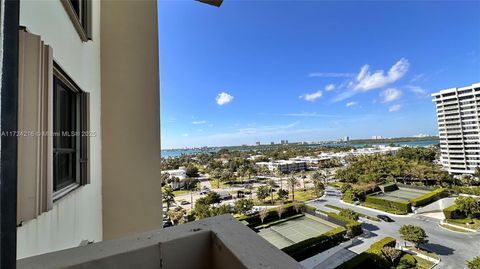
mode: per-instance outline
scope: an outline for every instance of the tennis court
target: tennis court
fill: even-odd
[[[316,217],[309,215],[305,215],[305,216],[274,225],[259,231],[258,234],[275,246],[280,249],[294,244],[312,237],[317,236],[338,227],[337,225]]]
[[[401,189],[396,190],[389,192],[384,193],[380,193],[374,196],[380,197],[387,200],[396,201],[402,201],[407,202],[410,200],[425,194],[425,193],[429,193],[427,191],[412,189],[401,188]]]

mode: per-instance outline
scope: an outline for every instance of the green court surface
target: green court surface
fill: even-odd
[[[313,216],[307,215],[305,216],[274,225],[259,231],[258,234],[275,246],[280,249],[294,244],[312,237],[317,236],[331,230],[337,226],[334,224]]]
[[[395,201],[402,201],[407,202],[410,200],[425,194],[425,193],[429,193],[427,191],[408,189],[398,189],[400,190],[390,191],[392,192],[381,193],[375,196],[388,200]]]

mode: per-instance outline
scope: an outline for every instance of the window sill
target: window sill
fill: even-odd
[[[65,197],[72,192],[79,188],[81,185],[77,183],[72,183],[72,184],[60,190],[53,193],[53,203],[54,203],[60,200]]]

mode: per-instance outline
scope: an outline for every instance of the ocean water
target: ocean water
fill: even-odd
[[[202,150],[198,149],[186,149],[164,150],[161,151],[161,157],[165,158],[182,156],[180,155],[184,154],[189,155],[194,155],[202,153],[213,152],[217,152],[223,148],[220,147],[216,148],[210,148]],[[440,142],[437,140],[428,140],[424,141],[401,142],[393,143],[396,145],[404,146],[421,147],[425,147],[435,145]],[[379,143],[377,144],[330,144],[314,145],[310,145],[311,147],[330,146],[347,146],[360,147],[376,145],[388,145],[391,143]]]

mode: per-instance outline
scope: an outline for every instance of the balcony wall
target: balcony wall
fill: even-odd
[[[290,269],[300,269],[304,267],[259,236],[254,232],[236,220],[230,215],[224,215],[199,221],[119,239],[101,242],[89,245],[23,259],[17,262],[17,268],[85,268],[93,269],[100,268],[113,268],[118,269],[137,268],[148,269],[152,268],[177,269],[225,269],[263,268]]]

